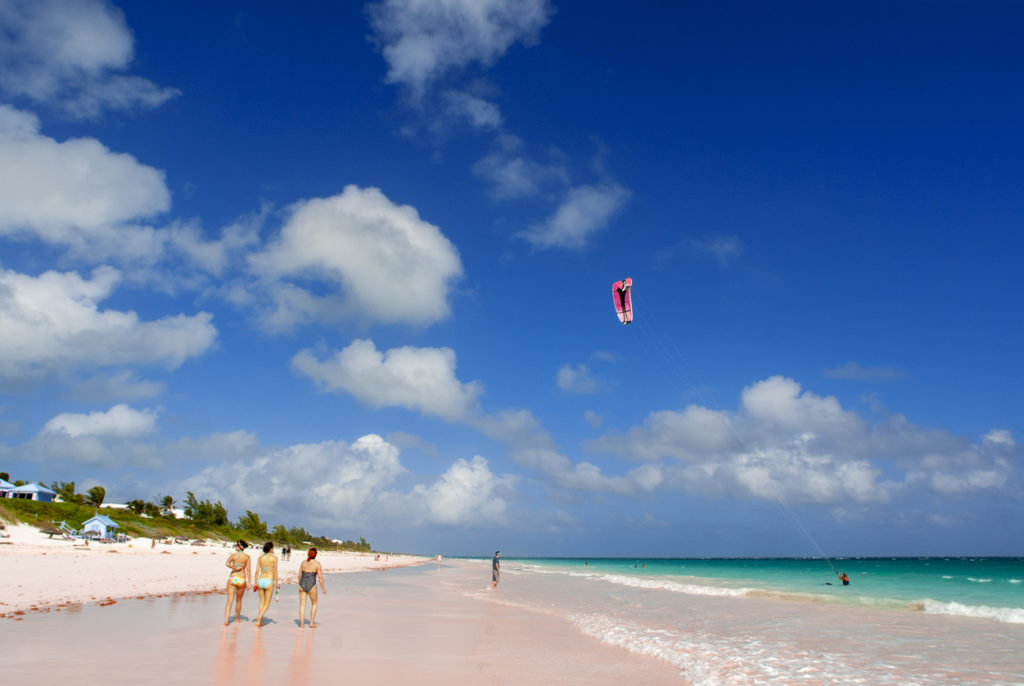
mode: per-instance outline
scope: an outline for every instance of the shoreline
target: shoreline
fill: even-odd
[[[159,543],[154,548],[150,538],[136,538],[126,543],[92,543],[87,546],[80,540],[51,539],[30,524],[7,525],[8,538],[0,539],[0,577],[6,581],[9,590],[0,600],[0,618],[20,620],[28,613],[44,613],[85,604],[111,605],[122,599],[219,593],[224,591],[229,570],[224,563],[233,550],[219,542],[197,546]],[[432,559],[418,556],[380,554],[380,560],[375,560],[376,553],[320,551],[318,558],[326,574],[384,571],[390,568],[424,564]],[[297,582],[298,567],[305,558],[305,548],[295,550],[290,560],[279,560],[279,578],[283,587]],[[258,556],[250,552],[253,565]]]

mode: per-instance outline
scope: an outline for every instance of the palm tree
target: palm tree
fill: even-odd
[[[176,502],[172,495],[166,495],[159,499],[160,509],[160,513],[164,515],[172,514],[173,509],[177,503]]]
[[[94,506],[98,508],[101,506],[105,498],[105,488],[101,486],[94,486],[88,490],[86,498],[86,503]]]

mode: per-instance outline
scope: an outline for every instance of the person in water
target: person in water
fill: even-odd
[[[263,618],[270,605],[274,588],[280,589],[280,584],[278,578],[278,557],[272,553],[274,543],[267,541],[263,547],[264,554],[258,559],[257,566],[258,570],[256,584],[254,588],[258,593],[260,600],[257,627],[263,627]]]
[[[301,563],[299,569],[300,574],[299,581],[299,598],[300,602],[299,613],[299,628],[304,628],[304,618],[307,596],[311,604],[310,621],[310,628],[317,628],[316,618],[318,595],[316,586],[319,581],[321,592],[326,593],[321,563],[316,560],[317,548],[310,548],[307,554],[307,560]]]
[[[227,600],[225,608],[225,627],[229,624],[231,605],[235,603],[235,622],[239,622],[244,592],[251,581],[250,556],[243,551],[249,546],[244,540],[238,540],[234,547],[234,551],[229,557],[225,565],[231,569],[227,583]]]
[[[850,580],[848,576],[845,572],[843,572],[837,576],[841,582],[844,587],[850,584]]]

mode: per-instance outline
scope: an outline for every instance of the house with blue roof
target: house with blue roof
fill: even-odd
[[[114,537],[114,530],[120,527],[118,524],[105,515],[98,514],[83,523],[81,529],[82,534],[92,531],[97,533],[101,539],[110,539]]]
[[[15,487],[7,493],[7,497],[33,500],[41,502],[52,502],[56,496],[56,492],[37,483],[32,483],[21,486]]]
[[[0,479],[0,498],[8,497],[9,492],[15,488],[15,485],[3,479]]]

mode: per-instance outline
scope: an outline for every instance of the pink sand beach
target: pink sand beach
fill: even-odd
[[[678,670],[665,662],[631,653],[582,634],[565,619],[495,601],[503,591],[485,592],[490,580],[484,565],[463,561],[423,564],[425,559],[403,556],[375,562],[374,556],[322,555],[328,592],[320,597],[317,628],[298,628],[297,584],[283,584],[279,601],[272,603],[263,628],[255,625],[257,598],[247,592],[241,621],[223,627],[227,549],[164,550],[134,541],[131,550],[93,544],[89,552],[50,544],[0,546],[0,572],[16,596],[4,598],[6,619],[0,619],[4,682],[13,683],[37,677],[41,665],[50,673],[67,674],[76,684],[259,683],[297,684],[347,682],[385,684],[593,684],[597,683],[684,684]],[[290,562],[281,562],[287,580],[303,557],[297,553]],[[372,573],[336,573],[342,571],[381,569]]]

